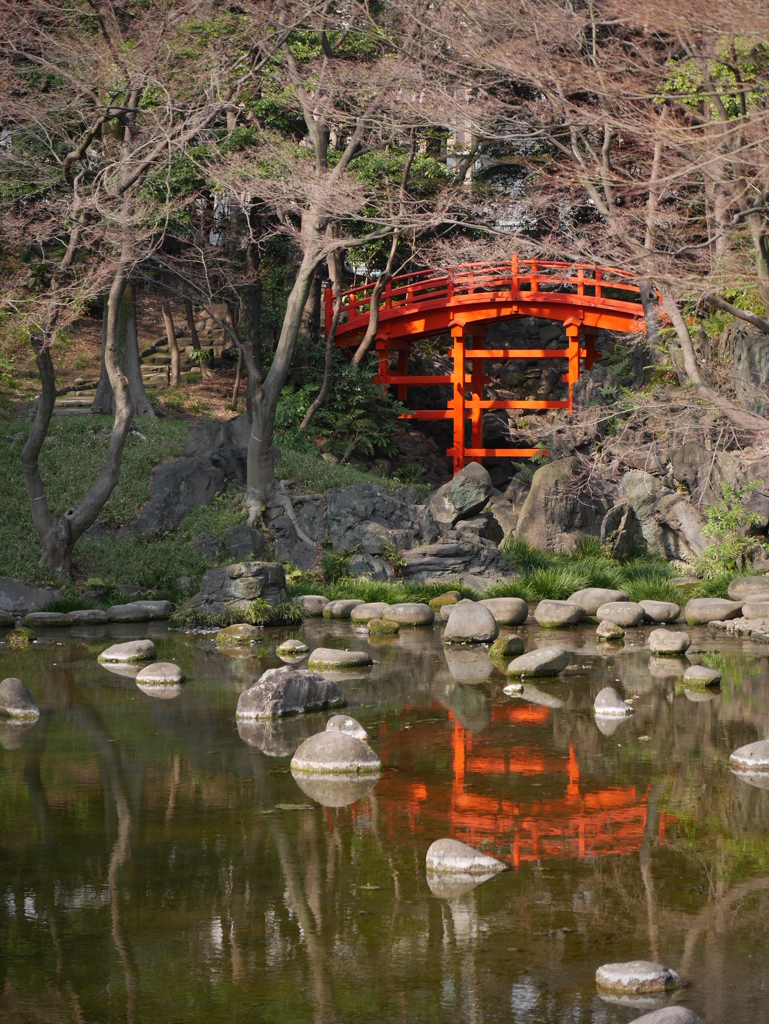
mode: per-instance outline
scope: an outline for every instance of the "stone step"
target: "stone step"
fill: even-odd
[[[91,415],[91,408],[90,406],[78,408],[69,408],[71,407],[64,408],[55,406],[53,412],[53,417],[84,415]]]
[[[61,409],[68,408],[91,407],[94,398],[80,399],[64,398],[62,399],[57,399],[55,403],[55,408]]]

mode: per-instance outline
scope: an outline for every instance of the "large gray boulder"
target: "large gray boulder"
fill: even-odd
[[[9,677],[0,682],[0,719],[7,718],[22,721],[33,721],[39,719],[40,711],[29,691],[22,681],[14,677]]]
[[[383,611],[381,618],[398,623],[401,626],[427,626],[432,625],[435,619],[435,611],[426,604],[415,602],[407,602],[390,605]]]
[[[62,627],[70,627],[74,622],[68,614],[60,612],[50,612],[40,611],[28,613],[23,620],[23,625],[31,628]]]
[[[652,600],[641,600],[639,603],[643,609],[645,615],[650,621],[658,623],[668,623],[676,621],[680,615],[680,606],[673,602],[667,602]]]
[[[296,775],[378,775],[381,771],[381,762],[372,749],[363,741],[347,733],[340,731],[325,731],[313,735],[300,745],[291,762],[291,772]]]
[[[444,642],[451,644],[490,643],[497,638],[499,631],[495,617],[489,609],[480,603],[462,602],[453,606],[446,625],[443,636]]]
[[[135,522],[118,530],[119,535],[138,535],[147,536],[176,530],[189,512],[198,507],[211,504],[216,496],[225,486],[225,476],[207,460],[200,458],[181,458],[161,464],[152,471],[150,483],[150,499]]]
[[[296,599],[302,610],[303,616],[310,618],[317,617],[322,617],[324,608],[330,603],[328,598],[322,595],[299,595]]]
[[[527,620],[529,608],[525,600],[518,598],[489,598],[479,602],[489,609],[499,626],[515,626],[523,624]]]
[[[29,586],[21,581],[11,577],[0,577],[0,610],[16,615],[25,615],[61,598],[61,592],[55,589]]]
[[[312,651],[308,663],[309,669],[318,669],[345,670],[369,666],[373,663],[371,658],[365,651],[335,649],[318,647]]]
[[[338,684],[313,671],[286,666],[266,671],[254,685],[239,695],[236,717],[240,719],[255,719],[281,717],[329,708],[343,706],[345,701]]]
[[[758,576],[739,577],[731,581],[728,588],[728,597],[733,600],[752,601],[764,595],[769,595],[769,576],[762,575]]]
[[[373,603],[362,603],[355,606],[351,611],[350,618],[353,623],[360,624],[366,624],[372,619],[376,619],[386,617],[384,613],[391,607],[385,602],[375,602]]]
[[[148,639],[140,639],[112,645],[103,651],[98,657],[98,662],[129,664],[153,660],[156,656],[156,649],[154,643]]]
[[[179,666],[170,662],[153,662],[140,670],[136,677],[137,684],[148,687],[157,686],[167,686],[171,684],[182,684],[185,680],[185,674]]]
[[[674,479],[688,488],[693,502],[700,508],[722,498],[722,487],[725,482],[738,491],[755,480],[761,485],[744,499],[745,508],[761,517],[759,527],[765,529],[769,522],[769,489],[763,483],[769,479],[769,459],[762,451],[714,452],[693,441],[687,443],[670,455]]]
[[[580,590],[572,594],[567,600],[571,603],[579,606],[584,610],[585,614],[595,616],[599,607],[604,604],[611,602],[623,602],[628,600],[628,595],[624,591],[605,588],[592,587]]]
[[[225,614],[237,619],[247,613],[252,601],[263,600],[273,607],[289,600],[283,567],[277,564],[253,561],[239,563],[207,570],[202,579],[199,591],[191,600],[190,604],[197,614],[203,616],[220,617]]]
[[[533,614],[539,625],[546,628],[555,628],[576,625],[584,615],[584,609],[580,606],[567,601],[545,599],[538,603]]]
[[[487,470],[478,463],[469,463],[453,477],[451,481],[438,489],[431,497],[429,507],[436,522],[445,529],[450,529],[460,520],[468,519],[485,507],[492,494],[493,488],[491,478]]]
[[[100,609],[78,609],[68,613],[73,625],[94,625],[105,624],[109,621],[106,612]]]
[[[126,604],[112,606],[107,609],[107,619],[112,622],[142,622],[160,619],[167,619],[173,614],[174,608],[173,603],[166,601],[141,600]]]
[[[402,553],[401,573],[404,580],[416,582],[435,582],[442,583],[458,580],[479,589],[494,583],[508,582],[516,578],[516,574],[494,543],[455,531],[450,531],[436,543],[413,548]]]
[[[581,536],[600,537],[602,522],[612,503],[609,493],[602,485],[596,484],[590,489],[580,478],[580,463],[576,456],[551,463],[538,469],[534,474],[530,490],[520,514],[515,535],[537,549],[572,552]]]
[[[327,603],[323,609],[322,614],[324,618],[337,619],[350,619],[352,611],[365,603],[359,599],[339,599]]]
[[[684,610],[684,616],[690,624],[703,624],[714,621],[723,621],[738,617],[742,612],[743,601],[730,601],[718,598],[701,598],[689,600]]]
[[[623,498],[633,509],[641,524],[641,530],[649,550],[668,560],[696,560],[705,550],[709,543],[702,533],[706,521],[703,515],[687,498],[670,488],[659,478],[643,470],[631,470],[624,475],[620,483],[620,491]]]
[[[227,549],[221,540],[212,531],[202,531],[193,538],[189,543],[189,547],[198,554],[205,558],[209,563],[213,563],[225,560],[227,553]]]
[[[267,513],[272,543],[273,556],[277,562],[289,562],[304,570],[312,569],[320,559],[320,543],[328,538],[328,524],[325,497],[321,494],[312,495],[291,495],[294,516],[303,535],[299,536],[293,521],[287,513],[284,502],[276,500],[269,503]]]
[[[330,490],[326,494],[328,534],[333,550],[354,550],[372,556],[380,556],[391,547],[402,550],[435,541],[439,534],[432,516],[426,507],[409,504],[377,484],[357,484]]]
[[[680,656],[687,651],[691,643],[690,636],[684,631],[674,631],[663,628],[659,628],[650,632],[647,642],[650,650],[653,654],[665,656]]]

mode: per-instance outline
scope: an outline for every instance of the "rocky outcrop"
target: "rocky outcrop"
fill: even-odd
[[[540,468],[534,474],[530,490],[520,514],[515,536],[538,549],[570,552],[575,549],[580,536],[600,537],[602,522],[613,502],[609,490],[599,483],[589,487],[579,480],[579,459],[573,457],[554,462]]]
[[[261,599],[273,607],[289,599],[283,567],[273,563],[251,561],[210,569],[204,575],[198,592],[189,602],[197,615],[218,618],[226,615],[237,618],[248,612],[251,602]]]
[[[287,716],[344,705],[345,701],[338,684],[312,671],[285,666],[266,671],[254,685],[240,695],[236,714],[239,719],[255,719]]]
[[[161,464],[153,470],[150,482],[150,499],[135,522],[119,529],[118,536],[134,535],[148,536],[176,530],[189,512],[198,507],[211,504],[216,496],[225,487],[225,478],[221,471],[202,458],[181,458]]]
[[[0,609],[15,615],[23,615],[38,609],[47,604],[61,598],[61,592],[54,589],[29,586],[21,581],[11,577],[0,577]]]
[[[401,574],[403,579],[418,582],[443,582],[459,580],[467,585],[481,589],[493,583],[510,581],[516,575],[495,544],[451,530],[436,543],[413,548],[402,553]]]
[[[702,555],[708,544],[702,533],[706,520],[700,511],[684,496],[668,487],[663,480],[643,470],[632,470],[623,476],[620,486],[620,492],[625,500],[633,509],[641,524],[642,533],[649,550],[669,560],[693,560]]]
[[[600,533],[601,544],[607,548],[611,556],[616,559],[621,559],[631,556],[637,549],[645,549],[647,545],[643,535],[641,523],[632,506],[627,502],[623,501],[616,504],[608,511],[601,522]]]
[[[451,529],[460,520],[467,520],[483,509],[491,496],[493,490],[491,478],[487,470],[482,465],[473,462],[461,469],[450,482],[439,488],[430,498],[430,509],[436,522],[445,530]]]
[[[440,534],[430,512],[426,507],[410,505],[377,484],[357,484],[326,492],[326,501],[329,539],[333,550],[357,550],[369,555],[380,556],[390,547],[403,550],[435,541]]]
[[[735,378],[734,383],[737,398],[742,407],[763,416],[769,414],[769,336],[763,333],[746,331],[739,333],[736,339],[734,355]]]
[[[230,555],[239,560],[259,559],[264,553],[266,545],[263,535],[245,523],[241,523],[227,529],[223,534],[223,541]]]

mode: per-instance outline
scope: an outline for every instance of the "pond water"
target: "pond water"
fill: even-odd
[[[722,670],[723,684],[717,693],[687,693],[670,662],[651,664],[639,630],[614,654],[598,655],[593,628],[545,634],[523,627],[529,647],[560,641],[575,652],[567,672],[512,699],[484,652],[444,650],[438,629],[402,630],[400,637],[369,645],[347,624],[313,620],[296,633],[267,629],[261,648],[245,657],[219,653],[211,636],[168,631],[163,624],[47,632],[27,653],[0,652],[0,678],[15,674],[26,682],[44,713],[34,727],[0,727],[0,1021],[10,1022],[127,1022],[134,1024],[265,1022],[510,1022],[514,1024],[626,1024],[648,1008],[602,1000],[595,991],[595,970],[601,963],[643,958],[677,969],[688,984],[670,999],[697,1010],[709,1024],[769,1022],[769,792],[751,787],[730,773],[727,756],[738,746],[769,735],[769,648],[702,630],[693,632],[692,655]],[[344,808],[321,806],[299,788],[289,771],[290,754],[304,737],[325,727],[325,713],[239,728],[234,716],[238,694],[278,661],[274,646],[288,635],[301,635],[312,646],[368,647],[378,663],[341,683],[352,713],[367,729],[386,769],[372,790]],[[512,868],[454,900],[434,896],[425,879],[425,850],[442,835],[462,839],[504,860]],[[95,661],[108,642],[152,635],[160,658],[181,664],[188,681],[176,699],[155,699]],[[604,684],[635,700],[636,714],[606,734],[597,727],[591,703]]]

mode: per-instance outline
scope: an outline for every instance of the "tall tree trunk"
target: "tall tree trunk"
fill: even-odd
[[[136,322],[135,293],[133,284],[129,281],[126,285],[120,308],[116,346],[116,357],[122,373],[127,379],[130,398],[136,416],[154,418],[155,413],[146,392],[141,373]],[[102,361],[100,379],[92,407],[94,413],[112,415],[115,411],[115,402],[113,389],[106,363],[108,316],[108,303],[105,303],[102,327]]]
[[[241,346],[238,352],[238,357],[234,387],[230,404],[230,409],[233,411],[237,411],[237,406],[240,387],[243,363],[243,351]]]
[[[298,367],[307,367],[310,349],[319,343],[321,336],[321,322],[322,316],[321,295],[322,285],[320,265],[313,275],[307,300],[303,314],[298,343],[294,363]]]
[[[195,352],[202,353],[200,342],[195,323],[194,316],[193,306],[190,299],[184,300],[186,318],[192,344]],[[208,380],[212,377],[210,361],[208,358],[204,358],[201,354],[199,360],[202,380]]]
[[[260,260],[259,240],[262,230],[262,219],[259,213],[256,201],[252,201],[248,209],[249,241],[246,247],[246,285],[241,295],[241,315],[245,323],[246,335],[239,360],[239,367],[244,357],[249,380],[253,376],[260,379],[262,370],[261,347],[261,316],[263,288],[260,271]],[[246,392],[247,413],[250,421],[252,418],[252,400],[253,388],[249,382]]]
[[[341,260],[335,255],[329,257],[328,264],[334,295],[333,317],[326,343],[325,350],[324,375],[319,393],[311,404],[300,425],[300,431],[306,430],[318,409],[322,407],[327,398],[329,390],[335,349],[335,336],[341,313],[342,298],[341,277]]]
[[[162,301],[161,306],[166,336],[168,344],[171,361],[170,368],[170,383],[172,387],[178,386],[180,382],[180,354],[175,331],[172,312],[168,301]]]

